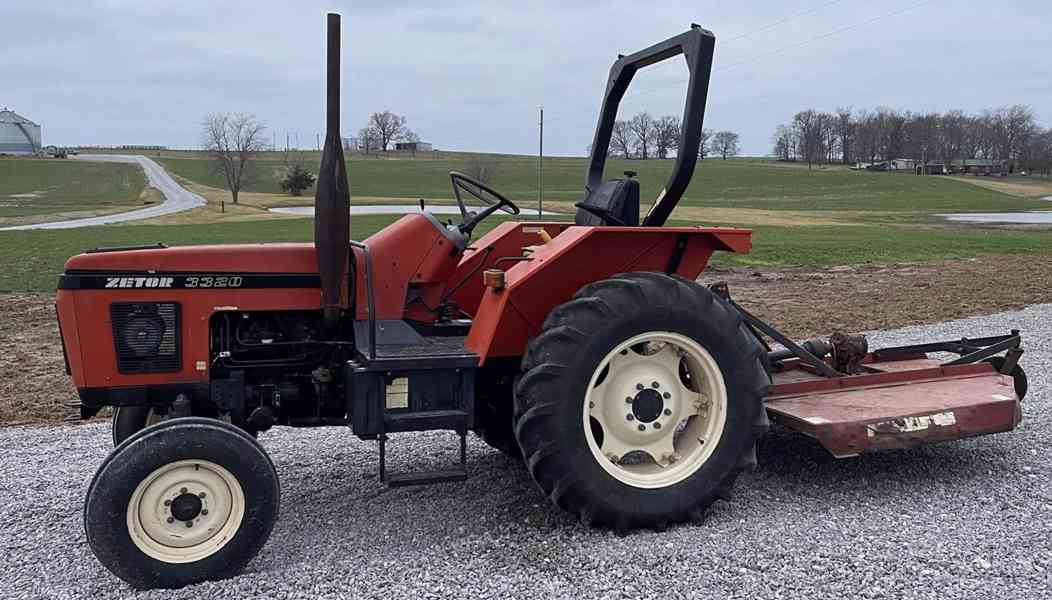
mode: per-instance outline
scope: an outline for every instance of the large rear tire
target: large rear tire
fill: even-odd
[[[554,503],[588,523],[624,530],[640,527],[661,528],[671,523],[702,518],[705,509],[718,498],[729,498],[730,487],[741,470],[755,465],[755,440],[769,428],[763,402],[771,382],[762,362],[763,352],[736,310],[693,281],[657,273],[627,273],[586,286],[572,300],[554,309],[523,357],[523,376],[516,388],[515,432],[532,478]]]
[[[235,575],[262,549],[277,518],[280,492],[277,475],[263,448],[250,436],[235,427],[213,419],[192,417],[167,420],[136,432],[111,453],[97,471],[90,485],[84,511],[85,529],[89,545],[104,567],[136,588],[176,588],[206,580],[220,579]]]

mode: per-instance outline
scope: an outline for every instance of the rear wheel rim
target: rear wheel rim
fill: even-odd
[[[200,460],[181,460],[158,467],[140,482],[133,493],[127,508],[127,524],[130,537],[135,546],[145,554],[164,563],[181,564],[201,560],[219,551],[234,537],[242,522],[245,511],[245,496],[241,485],[230,471],[213,462]]]
[[[727,393],[722,373],[712,355],[695,340],[678,333],[658,331],[640,334],[624,341],[609,352],[597,366],[589,383],[583,406],[584,430],[590,450],[601,467],[618,481],[639,488],[664,488],[682,481],[697,472],[711,457],[721,438],[727,415]]]

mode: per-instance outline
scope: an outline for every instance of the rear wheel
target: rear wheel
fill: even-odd
[[[523,363],[524,374],[516,390],[515,431],[532,477],[553,502],[586,521],[617,528],[658,527],[692,518],[700,519],[705,508],[718,498],[726,498],[739,471],[755,464],[754,440],[768,428],[763,402],[771,381],[762,363],[763,350],[742,323],[737,311],[694,282],[657,273],[629,273],[584,287],[571,301],[556,308],[546,320],[541,334],[531,344]]]
[[[105,568],[137,588],[175,588],[206,580],[226,578],[237,573],[259,552],[268,537],[278,514],[279,486],[273,464],[256,441],[233,426],[211,419],[193,417],[172,419],[144,429],[127,439],[102,463],[91,484],[84,510],[85,529],[90,547]]]

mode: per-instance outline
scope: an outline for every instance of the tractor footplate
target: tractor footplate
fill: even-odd
[[[453,469],[389,474],[386,469],[386,445],[388,438],[387,433],[379,435],[380,467],[380,479],[390,487],[396,487],[416,485],[423,485],[436,483],[466,480],[468,476],[466,462],[466,430],[462,428],[457,430],[459,438],[459,465]]]
[[[951,440],[1012,430],[1021,420],[1020,400],[1015,377],[1000,373],[988,362],[954,365],[915,356],[905,360],[882,360],[869,355],[864,374],[825,378],[814,373],[799,360],[774,375],[775,384],[767,403],[768,415],[787,427],[815,438],[835,457],[850,457],[864,452],[909,447],[926,442]]]

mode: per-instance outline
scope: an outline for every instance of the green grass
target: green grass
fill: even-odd
[[[754,250],[748,255],[716,254],[717,262],[761,266],[796,265],[813,266],[924,261],[994,255],[1052,253],[1052,235],[1046,230],[963,226],[938,222],[932,214],[950,211],[1048,209],[1048,203],[1023,199],[947,178],[850,171],[842,168],[811,169],[756,160],[707,160],[700,164],[683,205],[782,211],[800,211],[823,217],[823,222],[844,221],[849,225],[790,225],[792,219],[764,219],[754,230]],[[0,249],[5,268],[0,270],[0,290],[51,290],[66,258],[87,248],[161,242],[173,245],[270,241],[310,241],[313,227],[308,219],[161,226],[140,224],[53,231],[0,232]],[[348,162],[354,196],[449,198],[448,170],[463,169],[470,155],[442,153],[441,158],[400,159],[355,157]],[[536,161],[528,156],[497,156],[498,172],[493,185],[529,209],[536,198]],[[585,159],[557,158],[545,161],[545,199],[571,201],[581,198]],[[645,202],[656,195],[672,167],[672,161],[613,161],[608,166],[608,175],[631,169],[639,172]],[[163,152],[157,158],[175,173],[206,184],[221,185],[200,153]],[[389,214],[353,218],[354,238],[362,239],[398,218]],[[272,154],[260,162],[260,174],[279,172],[283,163]],[[274,176],[258,177],[251,190],[276,191]],[[317,161],[317,153],[301,153],[301,160]],[[479,234],[500,221],[493,217],[480,229]],[[720,219],[735,224],[733,209]],[[681,214],[675,224],[694,224]]]
[[[63,270],[64,263],[69,257],[93,248],[149,244],[161,242],[171,245],[226,244],[270,242],[309,241],[313,238],[313,221],[309,219],[288,219],[197,225],[127,225],[44,231],[0,231],[0,255],[4,256],[4,269],[0,270],[0,291],[51,291],[55,289],[56,278]],[[355,217],[352,221],[352,237],[361,240],[398,219],[399,215],[368,215]],[[474,234],[476,238],[501,222],[504,218],[492,217],[481,224]]]
[[[747,255],[720,253],[713,255],[716,263],[758,266],[782,266],[797,265],[820,266],[899,263],[970,258],[985,255],[1052,254],[1052,236],[1048,231],[993,229],[969,227],[891,227],[884,225],[865,225],[852,227],[818,226],[753,226],[753,250]]]
[[[105,210],[141,204],[140,196],[146,184],[145,174],[137,165],[114,163],[97,163],[50,159],[0,158],[0,217],[5,219],[66,212]],[[24,194],[35,194],[35,196],[11,197]]]
[[[840,166],[813,170],[759,159],[710,160],[700,161],[682,205],[775,210],[904,212],[920,215],[949,211],[1024,210],[1048,207],[1040,202],[1017,198],[948,178],[851,171]],[[451,198],[448,171],[465,169],[469,154],[444,154],[442,159],[392,159],[354,157],[347,162],[354,196]],[[533,157],[497,155],[493,186],[516,202],[532,205],[537,199],[537,160]],[[576,201],[582,198],[587,160],[580,158],[547,158],[544,164],[544,196],[546,200]],[[654,198],[664,186],[673,166],[673,160],[609,160],[606,172],[612,178],[627,170],[638,171],[644,204]],[[171,152],[160,160],[167,168],[185,178],[220,188],[224,184],[206,157],[188,153],[182,158]],[[268,153],[255,163],[252,181],[246,185],[246,191],[279,193],[278,179],[285,168],[279,154]],[[318,153],[301,153],[301,159],[316,170]]]

